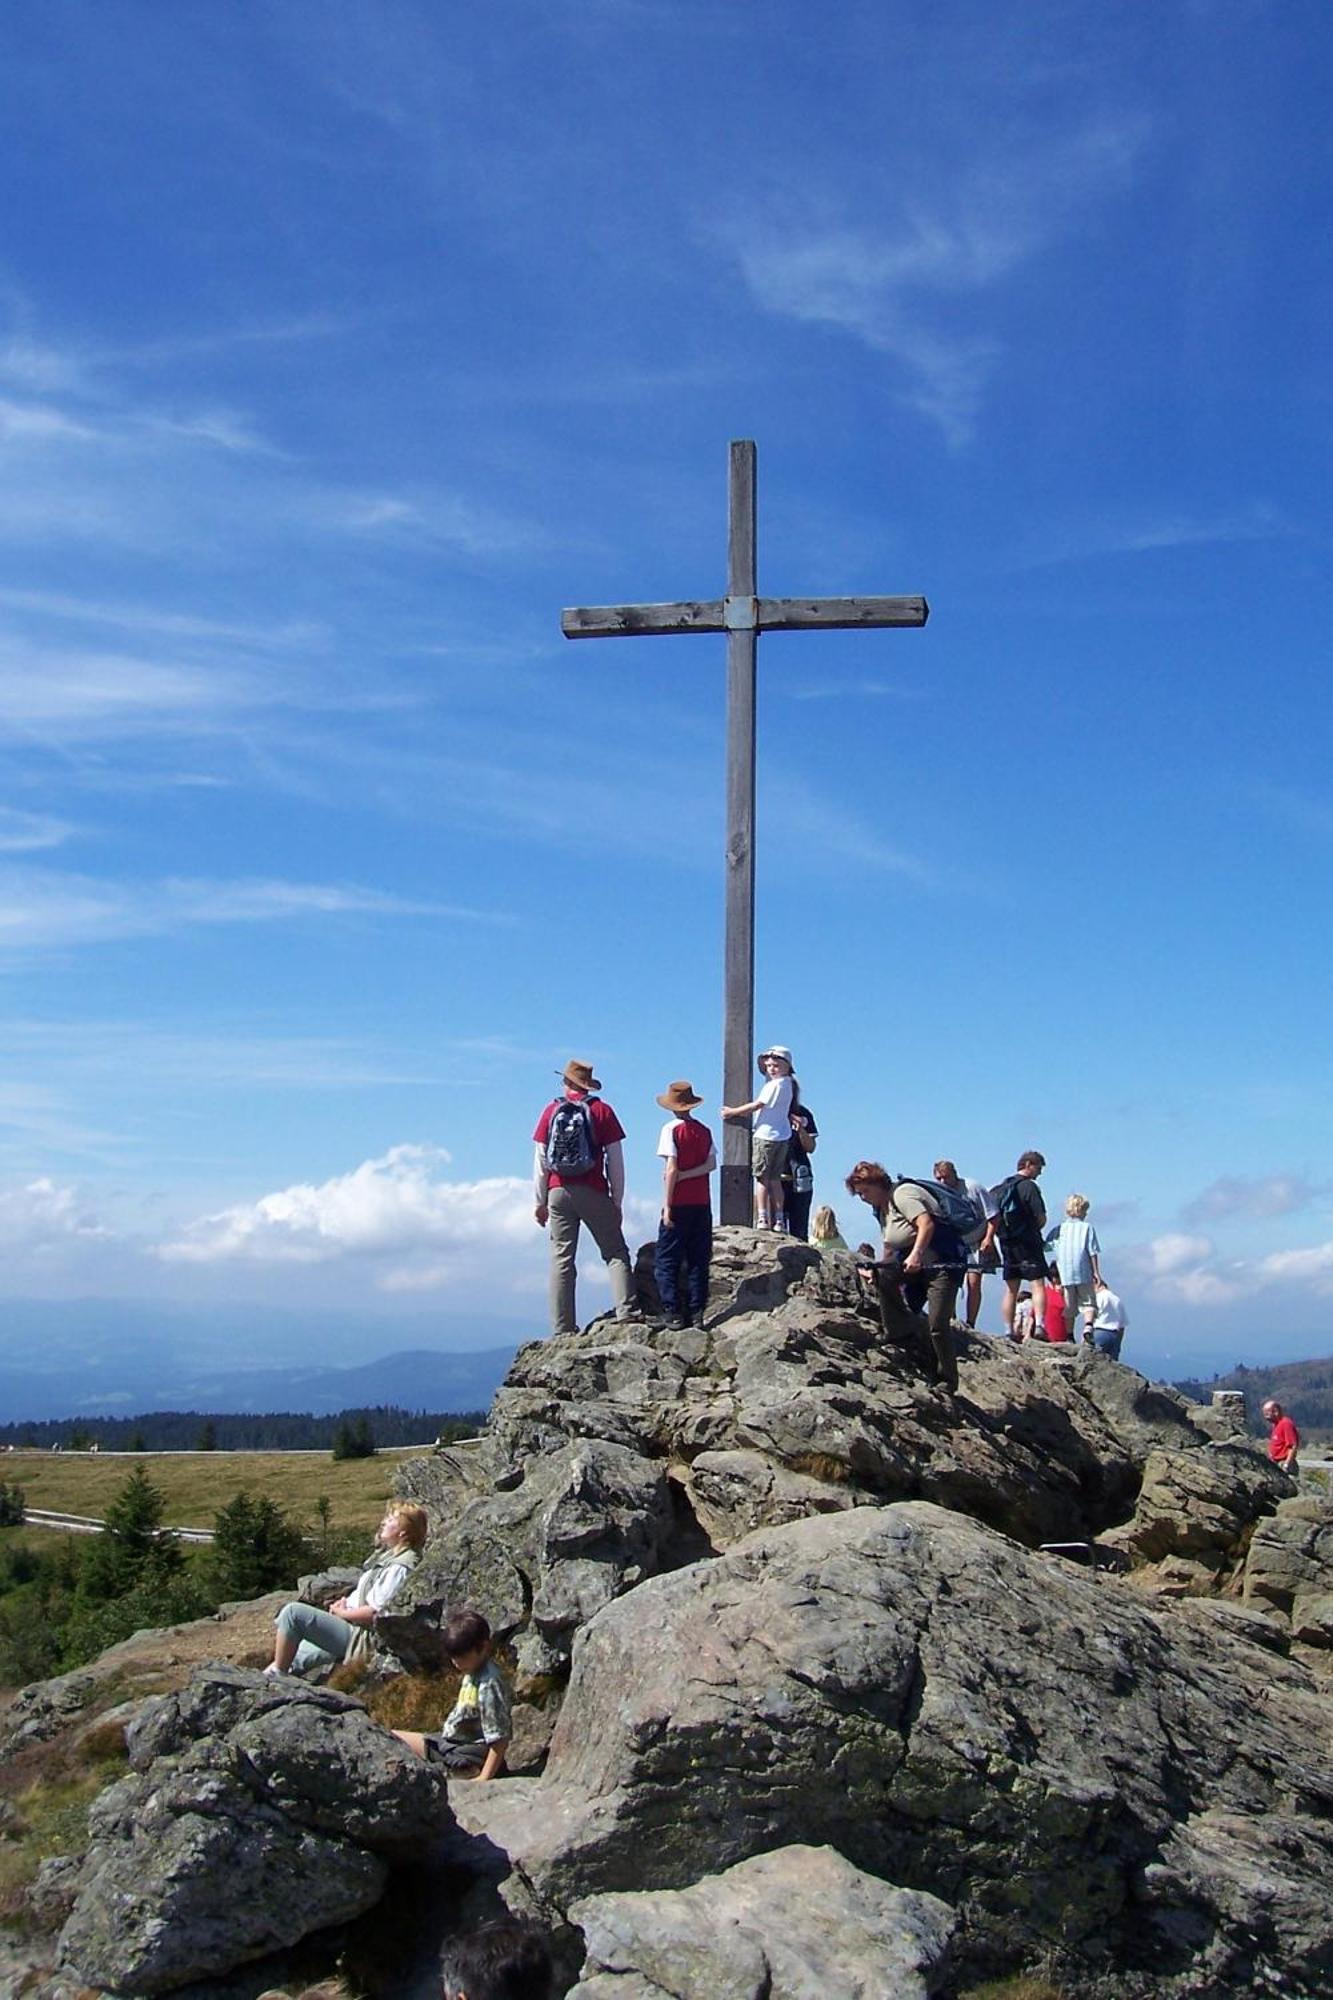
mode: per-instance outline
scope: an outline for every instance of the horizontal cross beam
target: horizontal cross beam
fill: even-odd
[[[746,630],[846,629],[925,626],[930,612],[924,596],[859,596],[835,598],[751,598],[734,596],[719,600],[574,608],[563,611],[560,624],[565,638],[584,638]]]

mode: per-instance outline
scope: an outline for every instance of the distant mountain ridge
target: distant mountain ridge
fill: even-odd
[[[1256,1431],[1262,1429],[1260,1413],[1263,1402],[1272,1396],[1289,1409],[1302,1430],[1333,1430],[1333,1357],[1254,1367],[1242,1365],[1210,1379],[1186,1378],[1173,1385],[1194,1400],[1207,1403],[1216,1390],[1239,1390],[1245,1395],[1247,1414]]]
[[[399,1351],[353,1367],[206,1368],[193,1361],[171,1363],[163,1357],[107,1359],[96,1370],[44,1369],[0,1362],[0,1421],[13,1423],[52,1418],[74,1418],[93,1426],[99,1417],[122,1417],[155,1410],[185,1410],[206,1414],[288,1411],[324,1416],[349,1409],[390,1405],[417,1410],[460,1412],[487,1409],[515,1354],[517,1343],[456,1354],[422,1347]]]

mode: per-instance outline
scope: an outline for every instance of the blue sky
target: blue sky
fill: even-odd
[[[283,1304],[364,1309],[369,1353],[392,1341],[395,1314],[437,1313],[440,1346],[488,1345],[498,1322],[541,1329],[544,1266],[526,1192],[531,1124],[566,1055],[592,1057],[626,1126],[634,1223],[648,1233],[660,1088],[678,1075],[719,1101],[723,642],[705,637],[570,647],[558,634],[562,605],[721,593],[727,440],[759,441],[761,588],[767,593],[925,592],[925,632],[773,635],[761,643],[758,1033],[790,1043],[821,1132],[822,1195],[861,1153],[919,1172],[943,1151],[987,1181],[1040,1145],[1051,1206],[1086,1191],[1144,1364],[1161,1373],[1333,1350],[1333,1206],[1329,1055],[1329,136],[1333,19],[1315,0],[1033,5],[586,0],[197,6],[58,1],[0,19],[5,150],[0,251],[0,1238],[7,1295]]]

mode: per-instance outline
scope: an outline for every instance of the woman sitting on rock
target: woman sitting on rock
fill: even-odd
[[[376,1534],[376,1547],[350,1594],[333,1602],[327,1610],[298,1600],[285,1605],[276,1620],[277,1634],[272,1662],[263,1670],[270,1675],[300,1674],[314,1667],[327,1667],[369,1655],[370,1629],[378,1612],[389,1603],[417,1562],[427,1534],[428,1518],[424,1509],[415,1503],[394,1501],[389,1504]]]

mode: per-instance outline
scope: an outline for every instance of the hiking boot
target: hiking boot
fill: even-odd
[[[677,1331],[686,1329],[689,1323],[686,1317],[677,1311],[666,1315],[665,1325],[668,1330]]]
[[[959,1384],[957,1362],[951,1333],[941,1333],[930,1336],[933,1353],[935,1382],[951,1395],[957,1393]]]
[[[697,1329],[703,1330],[705,1327],[705,1312],[704,1308],[700,1308],[692,1314],[689,1324]]]

